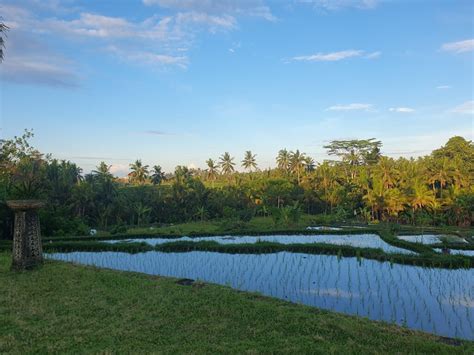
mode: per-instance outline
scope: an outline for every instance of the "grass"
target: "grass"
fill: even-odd
[[[474,353],[474,343],[443,338],[395,326],[272,299],[255,294],[240,292],[225,287],[198,283],[193,286],[178,286],[175,279],[114,271],[49,261],[41,268],[29,272],[15,273],[9,271],[10,253],[0,253],[0,341],[0,353],[92,352],[147,353],[152,352],[175,353],[343,353]]]

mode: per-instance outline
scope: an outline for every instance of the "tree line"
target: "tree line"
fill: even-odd
[[[55,159],[38,151],[30,145],[31,132],[26,130],[23,136],[0,141],[0,199],[41,198],[48,204],[41,212],[43,234],[50,235],[83,234],[90,228],[112,229],[127,226],[138,226],[212,219],[234,219],[245,222],[256,216],[271,216],[276,219],[287,218],[303,213],[325,215],[329,223],[354,219],[363,222],[388,222],[430,225],[447,225],[470,226],[473,220],[474,202],[474,144],[461,137],[453,137],[443,146],[424,157],[395,159],[381,155],[382,142],[373,139],[332,141],[324,148],[335,159],[317,163],[304,152],[281,149],[275,159],[275,168],[259,170],[255,153],[246,151],[240,163],[244,171],[236,171],[236,159],[226,152],[217,159],[207,159],[205,169],[192,169],[178,165],[172,173],[165,173],[159,165],[150,167],[138,160],[130,165],[130,173],[126,179],[116,178],[110,171],[110,165],[103,162],[94,170],[86,174],[73,162]],[[3,204],[0,208],[0,238],[11,236],[12,214]]]

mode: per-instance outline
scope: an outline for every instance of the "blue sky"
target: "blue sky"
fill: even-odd
[[[474,96],[474,2],[467,0],[300,0],[278,1],[250,0],[122,0],[118,1],[0,0],[0,14],[9,26],[5,60],[1,65],[1,137],[19,135],[25,127],[35,130],[34,144],[42,151],[74,161],[88,171],[102,160],[113,165],[113,171],[119,175],[125,174],[129,163],[139,158],[149,165],[160,164],[167,172],[179,164],[205,168],[205,159],[218,157],[227,150],[240,161],[246,149],[255,152],[261,168],[272,166],[279,148],[300,149],[320,162],[327,157],[322,146],[332,139],[367,138],[375,137],[384,141],[383,152],[393,157],[423,155],[445,143],[450,136],[460,135],[473,140]]]

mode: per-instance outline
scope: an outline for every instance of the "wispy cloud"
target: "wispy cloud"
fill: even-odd
[[[370,59],[375,59],[380,57],[382,53],[380,51],[377,51],[370,53],[366,55],[365,54],[365,58]]]
[[[334,52],[324,53],[317,53],[312,55],[296,56],[291,58],[292,61],[315,62],[338,61],[350,58],[359,57],[363,57],[369,59],[374,59],[380,56],[381,52],[377,52],[367,53],[363,50],[355,50],[352,49],[348,50]]]
[[[80,86],[80,77],[77,71],[76,64],[50,48],[45,44],[38,41],[30,35],[18,30],[9,32],[7,47],[7,53],[1,66],[2,72],[1,80],[12,82],[19,84],[36,84],[54,87],[73,88]]]
[[[467,39],[469,40],[465,40],[454,42],[446,43],[441,46],[441,50],[449,52],[458,53],[462,53],[472,51],[474,50],[474,39]]]
[[[148,131],[144,131],[143,133],[149,135],[156,135],[160,136],[167,135],[169,134],[165,132],[160,130],[146,130]]]
[[[470,100],[472,101],[467,101],[451,110],[451,112],[461,114],[465,114],[474,115],[474,100]]]
[[[350,103],[352,104],[342,105],[337,105],[331,106],[326,109],[326,111],[351,111],[360,110],[369,111],[373,110],[373,106],[372,104],[360,103]]]
[[[379,4],[380,0],[296,0],[300,3],[308,4],[313,6],[314,8],[324,10],[330,11],[334,11],[343,9],[347,8],[366,9],[373,9]]]
[[[392,107],[394,108],[389,108],[389,111],[393,112],[404,113],[411,113],[415,111],[414,109],[407,107]]]
[[[187,11],[204,13],[209,14],[224,14],[237,16],[240,15],[260,17],[270,21],[276,20],[276,17],[272,13],[270,8],[264,4],[262,0],[192,0],[143,0],[144,4],[149,6],[153,5],[157,5],[163,8],[174,9],[180,11]]]
[[[171,0],[142,0],[147,5],[157,5],[172,10],[163,15],[154,15],[141,19],[112,16],[84,11],[67,12],[67,6],[56,0],[48,0],[44,2],[37,0],[30,0],[31,4],[27,2],[17,3],[25,5],[2,5],[2,14],[12,34],[7,44],[7,56],[2,66],[5,70],[2,79],[22,83],[26,82],[58,86],[77,86],[79,81],[73,60],[67,60],[58,53],[44,53],[44,46],[36,46],[34,50],[25,51],[22,45],[24,38],[46,44],[50,38],[52,43],[63,39],[87,42],[87,49],[99,53],[104,51],[126,62],[155,67],[172,67],[186,68],[190,60],[187,53],[197,42],[198,35],[203,32],[214,33],[231,31],[238,28],[238,16],[254,16],[270,20],[275,20],[269,8],[260,0],[237,1],[225,0],[221,1],[213,0],[200,1],[194,0],[175,1]],[[13,33],[22,33],[23,38],[15,39]],[[11,47],[17,44],[17,51]]]
[[[186,68],[189,60],[187,56],[179,55],[170,55],[151,52],[143,51],[129,50],[127,51],[113,45],[106,47],[106,51],[116,54],[120,58],[124,60],[141,64],[155,66],[169,66],[174,65],[182,68]]]
[[[436,87],[436,89],[440,89],[442,90],[446,89],[450,89],[453,87],[449,85],[440,85]]]

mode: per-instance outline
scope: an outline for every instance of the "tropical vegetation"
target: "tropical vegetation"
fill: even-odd
[[[115,230],[129,226],[141,226],[223,219],[248,221],[257,216],[271,217],[275,224],[292,225],[304,214],[327,216],[328,221],[355,221],[365,223],[390,223],[438,226],[471,226],[473,222],[474,200],[474,144],[462,137],[452,137],[445,145],[426,156],[415,158],[392,158],[381,154],[382,143],[374,139],[343,141],[333,141],[325,147],[334,160],[327,160],[316,164],[308,154],[300,151],[279,150],[275,160],[275,168],[259,170],[256,155],[250,151],[244,153],[241,162],[242,171],[237,171],[236,157],[227,152],[217,159],[209,158],[206,162],[207,169],[195,169],[178,165],[173,173],[164,173],[160,165],[154,165],[152,169],[139,159],[130,165],[130,173],[124,179],[114,176],[107,162],[101,162],[97,168],[86,174],[72,161],[59,160],[41,153],[29,144],[34,133],[27,131],[21,136],[0,141],[0,199],[27,198],[42,198],[48,205],[41,212],[42,229],[45,235],[86,235],[90,228]],[[0,208],[0,238],[11,238],[12,214],[3,204]]]

